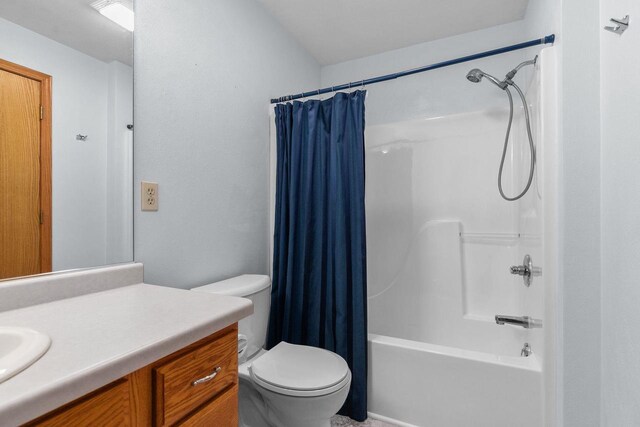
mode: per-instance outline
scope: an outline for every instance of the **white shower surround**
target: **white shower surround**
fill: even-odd
[[[527,91],[537,152],[536,178],[530,192],[517,203],[505,202],[499,196],[495,185],[508,112],[489,110],[373,126],[366,129],[369,317],[369,407],[370,415],[403,425],[492,426],[544,426],[545,382],[553,377],[553,366],[545,366],[546,344],[553,341],[555,322],[551,291],[555,292],[554,267],[544,271],[549,256],[543,252],[544,239],[554,235],[544,228],[544,215],[553,215],[554,200],[543,203],[544,189],[555,186],[554,168],[553,150],[555,126],[543,123],[542,117],[553,119],[553,87],[555,80],[555,66],[548,50],[544,50]],[[505,192],[512,195],[526,183],[529,158],[522,110],[518,108],[514,122],[514,133],[505,168]],[[544,273],[527,289],[520,278],[509,275],[508,266],[520,263],[527,252]],[[494,324],[494,314],[527,315],[544,320],[544,329],[528,329]],[[526,359],[519,354],[525,341],[532,346],[534,354]],[[548,102],[550,111],[541,110]],[[550,157],[553,165],[545,165]]]

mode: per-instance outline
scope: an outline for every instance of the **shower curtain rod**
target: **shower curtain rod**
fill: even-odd
[[[271,104],[279,103],[322,94],[344,90],[395,79],[444,67],[500,54],[543,44],[553,44],[556,35],[552,34],[542,38],[487,51],[425,66],[395,73],[335,86],[328,87],[298,94],[279,97],[271,100]]]

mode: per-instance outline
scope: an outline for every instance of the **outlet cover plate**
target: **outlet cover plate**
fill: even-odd
[[[141,211],[158,211],[158,183],[142,181],[141,184]]]

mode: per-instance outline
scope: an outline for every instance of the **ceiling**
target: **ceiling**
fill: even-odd
[[[404,47],[523,19],[529,0],[274,0],[257,0],[312,54],[321,65],[328,65]],[[0,17],[8,20],[105,62],[116,60],[132,66],[133,52],[132,34],[102,16],[89,6],[93,0],[0,0]]]
[[[95,0],[0,0],[0,17],[103,61],[108,62],[116,60],[129,65],[133,64],[133,42],[132,33],[124,29],[101,15],[89,5]]]
[[[404,47],[523,19],[526,11],[528,0],[320,0],[258,0],[316,59],[322,65],[328,65]]]

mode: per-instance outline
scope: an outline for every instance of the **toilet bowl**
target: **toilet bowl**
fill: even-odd
[[[192,289],[198,291],[245,297],[254,302],[254,314],[239,322],[239,425],[243,427],[262,427],[266,426],[283,427],[328,427],[332,416],[336,414],[346,400],[351,385],[351,373],[344,359],[331,351],[314,347],[281,342],[268,351],[263,349],[266,340],[271,284],[268,276],[254,275],[245,275]]]

